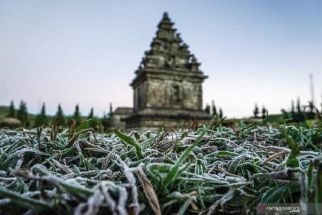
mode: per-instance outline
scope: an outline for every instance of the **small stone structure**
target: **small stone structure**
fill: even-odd
[[[1,120],[0,121],[0,128],[11,128],[11,129],[20,127],[22,125],[21,121],[15,118],[9,117],[7,117]]]
[[[207,78],[199,68],[200,64],[194,55],[189,50],[187,44],[183,43],[179,33],[177,33],[167,13],[164,13],[155,36],[152,41],[150,50],[146,51],[139,68],[135,71],[136,75],[131,84],[134,92],[134,107],[132,113],[123,119],[125,123],[126,128],[143,128],[163,127],[189,127],[193,124],[201,125],[205,123],[210,119],[210,115],[203,111],[202,90],[202,83]]]
[[[113,111],[111,119],[111,122],[112,128],[124,128],[126,127],[125,123],[123,119],[127,117],[128,116],[133,113],[133,108],[127,107],[117,107],[115,111]]]

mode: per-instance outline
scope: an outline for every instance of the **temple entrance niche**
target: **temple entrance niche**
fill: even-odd
[[[180,104],[182,100],[182,97],[180,89],[178,85],[173,85],[172,88],[172,104],[177,105],[175,104]]]

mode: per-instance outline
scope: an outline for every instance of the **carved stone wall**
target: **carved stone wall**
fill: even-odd
[[[145,108],[147,103],[147,99],[148,83],[146,80],[144,83],[143,81],[140,85],[133,89],[134,91],[134,110],[136,111],[140,109]]]
[[[177,80],[171,80],[153,79],[148,81],[146,96],[147,98],[146,107],[153,108],[164,108],[183,109],[202,110],[202,88],[201,83],[197,83],[186,80],[179,81]]]

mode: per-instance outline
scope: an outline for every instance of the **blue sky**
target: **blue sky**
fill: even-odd
[[[92,106],[98,115],[108,111],[109,103],[113,102],[113,106],[132,106],[132,90],[129,85],[134,77],[134,71],[138,66],[145,50],[149,49],[150,43],[155,34],[157,25],[164,11],[168,11],[183,39],[202,64],[201,68],[209,77],[204,84],[204,105],[214,100],[217,105],[223,108],[225,114],[229,117],[238,117],[250,115],[256,102],[259,106],[265,105],[271,113],[279,113],[281,108],[289,108],[291,100],[300,96],[303,103],[310,99],[309,83],[309,72],[314,75],[316,102],[321,104],[322,82],[322,0],[287,0],[279,1],[243,0],[175,1],[171,0],[105,1],[50,1],[36,0],[30,1],[0,0],[0,105],[7,105],[13,99],[17,106],[20,100],[26,101],[30,112],[39,112],[42,101],[46,103],[48,112],[52,114],[57,110],[57,103],[61,103],[66,114],[71,114],[74,110],[75,104],[79,103],[82,113],[87,114]]]

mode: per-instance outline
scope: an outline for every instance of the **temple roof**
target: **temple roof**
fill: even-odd
[[[115,111],[114,110],[113,114],[129,114],[133,112],[133,108],[131,107],[117,107]]]
[[[169,17],[168,13],[166,11],[158,25],[158,28],[156,34],[151,43],[149,51],[146,51],[138,70],[142,70],[151,68],[154,69],[163,69],[172,70],[197,72],[202,73],[199,69],[200,64],[195,57],[189,50],[188,45],[183,42],[180,35],[174,27],[173,28],[174,24]]]

